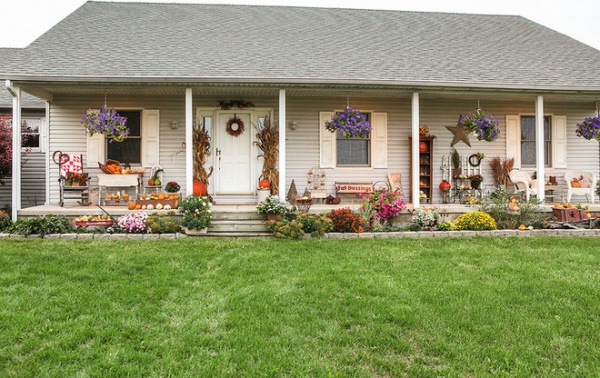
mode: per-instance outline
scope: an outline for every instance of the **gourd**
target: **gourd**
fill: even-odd
[[[135,201],[134,202],[133,200],[128,202],[128,209],[131,210],[135,210],[137,205]]]

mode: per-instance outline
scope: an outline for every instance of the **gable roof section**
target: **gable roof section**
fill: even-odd
[[[600,90],[600,51],[519,16],[480,15],[345,9],[261,6],[88,2],[27,47],[0,66],[0,76],[35,80],[80,81],[233,82],[335,84],[429,85],[523,89],[579,89]]]

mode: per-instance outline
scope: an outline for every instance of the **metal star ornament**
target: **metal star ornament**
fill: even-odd
[[[454,137],[451,143],[451,147],[458,143],[458,142],[462,141],[470,147],[471,147],[471,145],[469,139],[469,134],[472,132],[459,126],[445,126],[448,130],[454,134]]]

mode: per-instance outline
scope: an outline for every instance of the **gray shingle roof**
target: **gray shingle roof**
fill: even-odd
[[[78,78],[123,80],[200,81],[206,78],[220,78],[226,81],[259,81],[325,83],[357,82],[408,85],[416,84],[513,88],[570,88],[600,90],[600,51],[519,16],[479,15],[393,11],[263,6],[127,3],[88,2],[7,62],[0,64],[0,77]]]

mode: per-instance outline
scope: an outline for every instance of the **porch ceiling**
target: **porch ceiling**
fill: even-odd
[[[368,98],[388,98],[409,99],[413,92],[419,92],[421,99],[443,99],[466,100],[476,99],[490,101],[534,101],[538,95],[543,95],[546,102],[571,102],[575,103],[600,101],[600,94],[570,91],[550,92],[495,90],[489,89],[485,90],[470,88],[459,89],[455,88],[413,88],[378,86],[343,86],[335,87],[324,85],[303,86],[281,85],[274,86],[254,84],[241,85],[237,84],[201,84],[197,85],[187,84],[113,84],[84,84],[76,85],[28,83],[22,83],[22,88],[27,92],[42,98],[48,99],[57,94],[76,95],[100,95],[179,96],[185,96],[185,88],[192,88],[194,96],[239,96],[277,97],[280,89],[285,89],[288,97],[344,97],[349,96]]]

